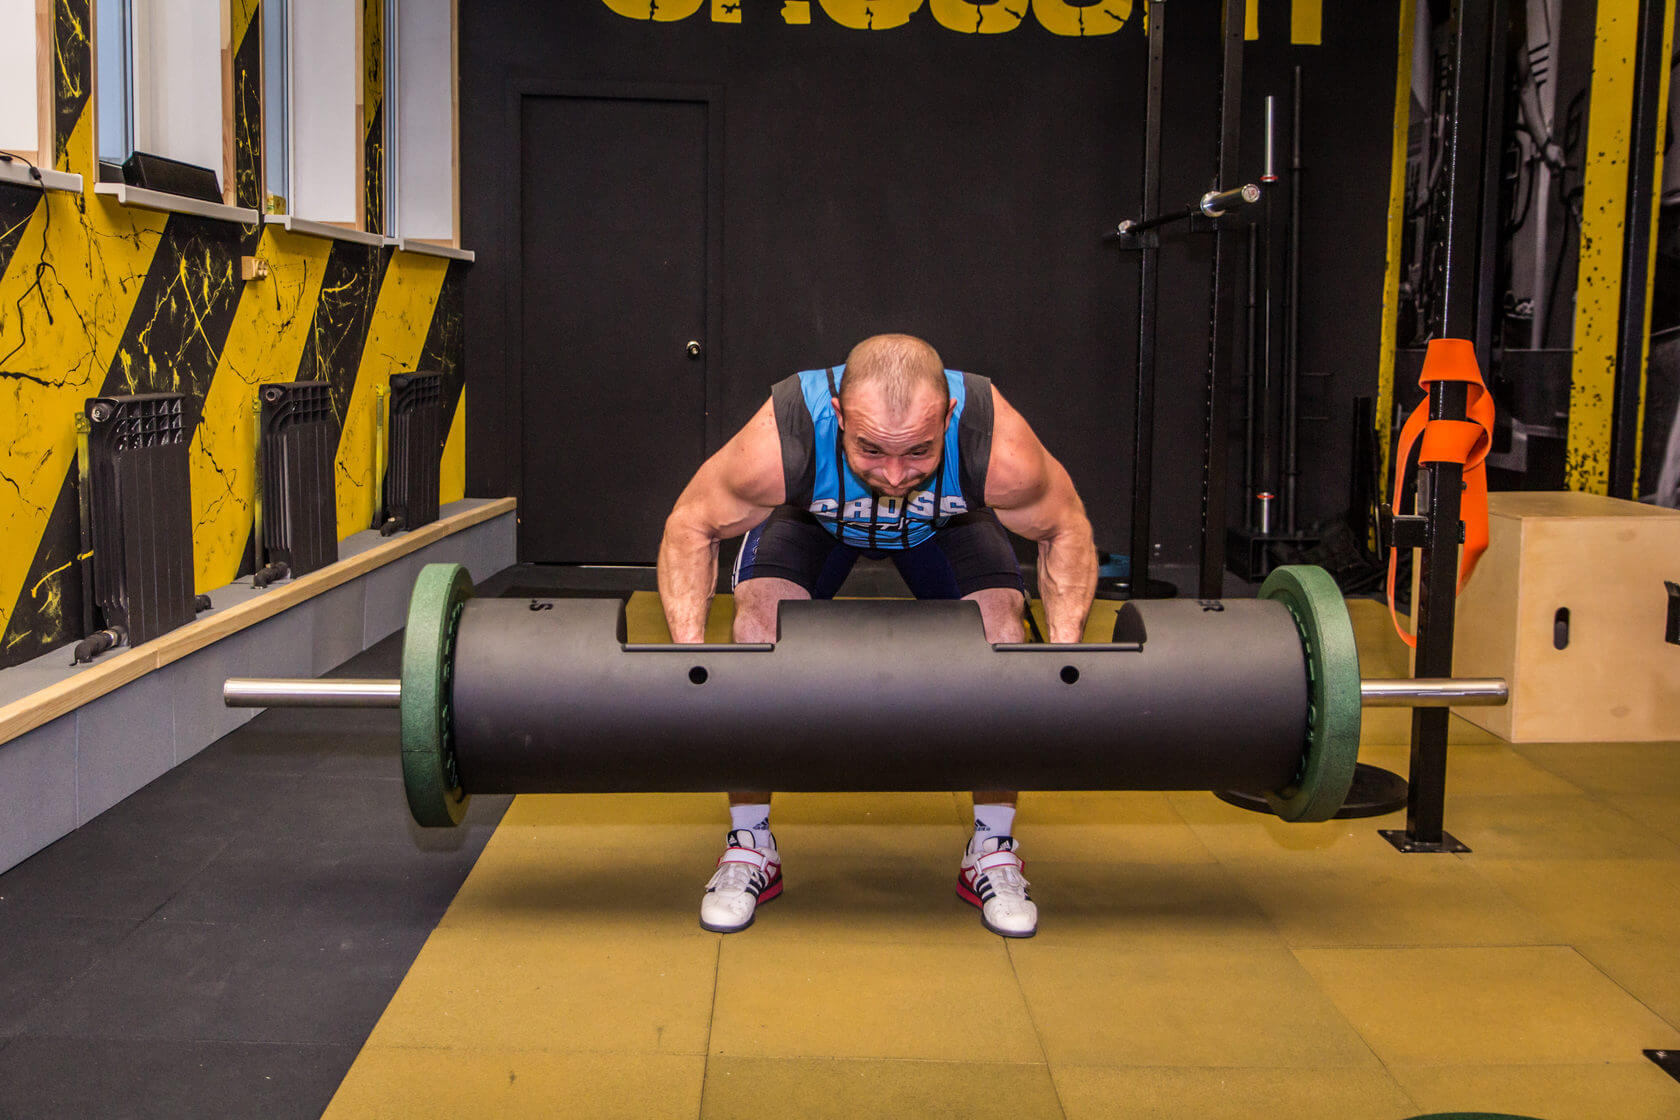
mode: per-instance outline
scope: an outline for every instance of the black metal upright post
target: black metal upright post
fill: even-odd
[[[1238,234],[1221,221],[1215,229],[1210,303],[1209,366],[1206,389],[1201,508],[1201,552],[1198,596],[1203,599],[1222,598],[1226,544],[1229,401],[1235,339],[1236,264]],[[1238,181],[1242,72],[1247,0],[1225,0],[1222,32],[1223,54],[1220,87],[1220,132],[1216,184],[1221,190]]]
[[[1133,598],[1150,595],[1151,508],[1156,347],[1155,329],[1157,314],[1159,270],[1159,242],[1153,232],[1143,235],[1140,244],[1140,266],[1137,377],[1136,383],[1131,526],[1130,582]],[[1141,213],[1150,218],[1160,213],[1162,103],[1164,79],[1164,0],[1150,0],[1148,7],[1148,60]]]
[[[1258,225],[1251,221],[1247,228],[1247,274],[1245,359],[1244,370],[1245,386],[1244,471],[1241,498],[1244,511],[1242,523],[1245,530],[1253,530],[1255,526],[1255,465],[1256,421],[1259,374],[1257,366],[1258,344],[1257,334],[1258,328],[1259,256]]]
[[[1446,333],[1448,337],[1472,338],[1484,371],[1491,377],[1504,345],[1496,333],[1504,292],[1499,269],[1500,243],[1504,236],[1500,221],[1493,217],[1499,213],[1500,174],[1490,171],[1481,176],[1479,211],[1486,216],[1475,232],[1477,242],[1474,321],[1475,335]],[[1503,140],[1506,98],[1507,46],[1504,37],[1508,19],[1507,0],[1487,0],[1489,26],[1500,30],[1499,35],[1490,35],[1486,53],[1486,74],[1482,104],[1483,151],[1497,159]]]
[[[1663,68],[1662,40],[1667,3],[1663,0],[1639,0],[1639,6],[1626,209],[1608,487],[1609,496],[1633,499],[1639,466],[1637,459],[1641,372],[1645,352],[1646,304],[1653,235],[1652,210],[1656,158],[1660,139],[1657,130],[1663,111],[1660,97]]]
[[[1256,505],[1255,522],[1260,535],[1271,535],[1278,530],[1276,494],[1278,487],[1275,423],[1281,359],[1280,270],[1276,212],[1279,177],[1275,163],[1277,138],[1276,97],[1269,94],[1265,99],[1264,161],[1261,181],[1265,192],[1263,203],[1260,272],[1261,276],[1259,365],[1260,375],[1257,390],[1257,457],[1255,469],[1255,491],[1244,498]]]
[[[1299,294],[1300,286],[1300,239],[1302,182],[1301,135],[1302,69],[1298,64],[1294,68],[1291,94],[1292,118],[1290,137],[1292,152],[1289,183],[1290,206],[1285,296],[1282,424],[1283,428],[1283,466],[1281,503],[1283,532],[1289,535],[1296,533],[1299,470],[1300,322]]]
[[[1454,72],[1446,88],[1451,99],[1445,159],[1447,187],[1444,260],[1439,338],[1476,339],[1478,264],[1480,253],[1481,187],[1486,161],[1485,114],[1494,0],[1458,0],[1454,5],[1451,48],[1447,59]],[[1426,463],[1418,471],[1418,512],[1427,519],[1414,612],[1417,640],[1414,676],[1421,678],[1451,677],[1461,522],[1462,465],[1452,463]],[[1442,852],[1467,850],[1443,830],[1449,709],[1420,707],[1413,711],[1406,831],[1383,833],[1403,851]],[[1430,385],[1429,420],[1465,420],[1467,413],[1467,385],[1436,381]]]

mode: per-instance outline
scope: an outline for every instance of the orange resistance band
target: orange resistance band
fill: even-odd
[[[1461,339],[1430,340],[1419,382],[1427,394],[1403,425],[1397,446],[1392,507],[1397,517],[1401,512],[1400,491],[1414,444],[1422,437],[1418,458],[1419,464],[1443,462],[1462,464],[1465,487],[1461,499],[1461,517],[1466,531],[1457,588],[1461,592],[1489,542],[1487,481],[1484,461],[1491,446],[1495,415],[1494,402],[1483,381],[1471,341]],[[1429,420],[1427,391],[1432,382],[1467,382],[1467,417],[1465,421]],[[1396,630],[1407,645],[1416,648],[1416,637],[1401,626],[1394,601],[1399,550],[1391,549],[1386,592]]]

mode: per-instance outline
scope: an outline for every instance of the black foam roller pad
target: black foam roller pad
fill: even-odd
[[[993,646],[986,641],[978,608],[971,602],[844,601],[783,603],[775,646],[626,646],[620,601],[474,599],[465,604],[458,633],[451,703],[460,786],[469,793],[757,790],[836,791],[1003,789],[1276,789],[1291,783],[1300,765],[1306,735],[1307,683],[1301,640],[1288,610],[1277,601],[1233,600],[1214,612],[1191,600],[1135,603],[1148,639],[1141,646]]]

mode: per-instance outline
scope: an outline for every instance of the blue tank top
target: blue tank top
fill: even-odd
[[[848,467],[841,448],[839,425],[831,404],[844,376],[844,365],[829,368],[803,371],[775,385],[772,396],[781,442],[788,504],[804,510],[845,544],[864,549],[907,549],[922,543],[953,518],[984,508],[985,472],[989,462],[993,408],[989,379],[946,369],[945,375],[954,410],[946,429],[940,461],[931,476],[904,498],[877,495]]]

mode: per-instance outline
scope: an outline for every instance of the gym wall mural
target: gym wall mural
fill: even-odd
[[[991,376],[1074,475],[1105,550],[1127,551],[1139,261],[1101,236],[1139,211],[1147,55],[1144,2],[783,0],[597,0],[557,6],[481,0],[460,10],[461,93],[464,236],[480,253],[466,284],[467,356],[481,400],[507,403],[469,415],[469,489],[520,497],[522,561],[651,562],[662,522],[688,474],[762,403],[771,383],[796,370],[841,361],[852,343],[877,330],[904,330],[930,339],[950,366]],[[1294,67],[1304,70],[1303,147],[1314,185],[1302,205],[1304,414],[1302,516],[1338,515],[1347,503],[1352,397],[1376,392],[1397,56],[1398,4],[1261,0],[1249,6],[1240,182],[1260,178],[1265,96],[1288,108]],[[1193,563],[1198,532],[1211,238],[1182,226],[1162,238],[1154,523],[1162,563]],[[1162,205],[1183,207],[1210,189],[1219,142],[1220,4],[1168,5]],[[646,287],[652,267],[622,277],[620,258],[594,241],[653,225],[672,234],[656,244],[660,269],[679,267],[677,248],[695,257],[696,293],[678,325],[643,301],[608,296],[620,282]],[[638,478],[600,502],[574,480],[594,462]],[[695,203],[689,232],[651,188],[682,181]],[[617,341],[574,360],[560,322]],[[636,144],[593,120],[646,120]],[[601,542],[625,521],[641,526],[613,551]],[[647,344],[646,360],[617,361],[609,349]],[[538,541],[533,527],[549,518],[571,531]],[[579,161],[602,172],[598,179],[573,174]],[[586,204],[590,223],[567,223]]]
[[[1485,312],[1491,319],[1486,376],[1500,413],[1487,468],[1493,489],[1609,492],[1628,194],[1632,104],[1639,5],[1589,0],[1513,0],[1500,33],[1504,59],[1490,100],[1498,119],[1489,125],[1490,167],[1498,167]],[[1439,330],[1443,200],[1447,23],[1435,5],[1417,4],[1410,86],[1410,130],[1396,294],[1396,411],[1408,410],[1421,394],[1415,383],[1424,343]],[[1680,505],[1680,290],[1680,168],[1672,158],[1673,123],[1658,142],[1660,214],[1647,292],[1647,366],[1641,388],[1634,498],[1668,506]],[[1672,12],[1664,33],[1673,38]]]
[[[84,400],[95,395],[168,391],[188,394],[194,425],[190,455],[195,590],[208,592],[250,571],[255,473],[252,401],[258,384],[293,380],[327,380],[339,425],[334,497],[340,539],[370,526],[374,512],[374,389],[392,374],[426,368],[444,373],[447,439],[441,451],[441,501],[456,500],[464,493],[462,262],[344,241],[293,235],[273,225],[250,226],[128,207],[95,192],[89,0],[53,0],[54,168],[83,176],[81,194],[0,184],[0,432],[0,658],[0,667],[18,664],[79,637],[81,593],[74,420]],[[260,6],[257,0],[232,0],[234,188],[237,205],[260,206]],[[383,198],[378,60],[371,49],[365,102],[367,199]],[[269,263],[266,279],[241,280],[240,257],[256,257]],[[382,4],[368,0],[363,18],[376,45]]]

